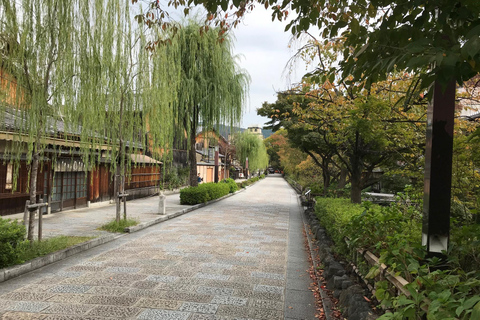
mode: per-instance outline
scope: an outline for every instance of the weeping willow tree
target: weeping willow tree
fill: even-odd
[[[171,45],[165,45],[158,47],[158,51],[165,55],[169,60],[173,61],[179,73],[179,82],[175,102],[172,104],[178,136],[186,136],[188,140],[190,172],[189,176],[190,186],[197,186],[197,177],[195,138],[200,126],[204,129],[213,128],[215,124],[236,124],[240,121],[249,83],[249,76],[237,66],[236,57],[232,55],[232,38],[226,35],[219,39],[219,29],[201,29],[197,22],[190,21],[176,30],[176,34],[171,39]]]
[[[10,76],[12,80],[8,83],[9,99],[2,100],[0,112],[2,124],[6,123],[6,116],[10,125],[9,129],[15,131],[16,137],[7,144],[7,153],[11,154],[3,159],[15,163],[15,173],[18,173],[20,158],[25,156],[30,169],[29,198],[31,204],[36,204],[37,186],[37,179],[39,164],[44,159],[43,155],[47,146],[47,139],[55,130],[56,125],[55,116],[55,106],[62,102],[62,97],[74,94],[72,88],[65,84],[67,78],[72,76],[68,61],[73,54],[74,48],[72,43],[71,34],[75,29],[73,15],[73,0],[30,0],[16,1],[0,0],[0,14],[1,18],[0,31],[3,48],[1,56],[1,66]],[[34,212],[31,212],[28,236],[29,240],[33,240],[33,222]]]
[[[264,142],[256,136],[252,134],[247,131],[244,131],[236,136],[235,139],[236,157],[245,168],[246,162],[247,157],[248,159],[248,167],[250,171],[253,171],[261,169],[265,169],[268,165],[268,156],[266,148]]]
[[[79,76],[74,84],[78,92],[67,112],[72,128],[83,127],[80,136],[84,146],[84,162],[92,166],[101,161],[102,154],[110,160],[114,179],[116,207],[116,220],[120,221],[120,202],[118,194],[122,194],[126,175],[130,172],[131,164],[139,150],[148,147],[155,149],[170,144],[173,138],[173,111],[170,105],[174,102],[176,85],[178,77],[175,66],[160,51],[151,53],[144,49],[150,37],[157,37],[156,30],[139,26],[131,21],[130,6],[127,2],[110,0],[108,1],[80,1],[81,23],[79,41],[82,45],[79,49],[79,61],[90,61],[83,66]],[[96,152],[101,149],[107,145],[106,152]]]
[[[120,217],[117,193],[123,193],[124,179],[136,157],[131,156],[148,145],[152,147],[166,145],[172,140],[174,114],[171,105],[176,97],[175,92],[178,76],[177,68],[162,52],[148,53],[145,48],[149,36],[157,40],[157,31],[150,27],[148,35],[142,27],[132,27],[129,2],[111,0],[24,0],[14,1],[0,0],[0,33],[3,46],[1,65],[14,79],[8,86],[14,86],[15,97],[11,99],[3,99],[0,112],[3,124],[5,116],[11,117],[15,123],[11,128],[15,136],[8,145],[9,161],[15,162],[17,169],[21,158],[25,155],[30,169],[30,203],[36,202],[37,170],[48,145],[57,137],[55,146],[69,146],[71,151],[80,151],[87,171],[92,169],[101,161],[111,162],[110,170],[116,174],[117,221]]]

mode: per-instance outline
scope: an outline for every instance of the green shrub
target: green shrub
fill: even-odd
[[[186,205],[192,205],[200,203],[204,203],[211,200],[216,199],[228,194],[230,191],[230,185],[226,183],[216,183],[212,182],[210,183],[205,183],[201,184],[196,187],[189,187],[185,188],[180,191],[180,203]]]
[[[19,259],[17,247],[23,242],[25,238],[26,232],[25,226],[15,221],[8,219],[4,219],[0,218],[0,269],[10,265],[17,263]]]
[[[349,199],[341,198],[330,198],[316,197],[316,203],[315,212],[321,224],[326,230],[329,235],[334,241],[338,248],[344,248],[345,244],[344,239],[346,236],[351,237],[355,235],[349,234],[348,228],[350,221],[355,217],[360,215],[365,210],[360,204],[352,204]]]
[[[260,176],[260,180],[261,179],[265,178],[265,174],[261,174]]]
[[[233,193],[238,190],[238,188],[237,184],[234,179],[228,178],[230,179],[223,180],[223,183],[226,183],[229,187],[230,188],[229,192],[232,193]]]

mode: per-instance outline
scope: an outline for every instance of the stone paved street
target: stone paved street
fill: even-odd
[[[308,288],[310,280],[306,271],[308,267],[302,231],[303,226],[297,196],[283,178],[277,176],[264,179],[241,193],[179,217],[123,237],[25,275],[0,284],[0,314],[3,319],[43,319],[48,320],[93,319],[183,319],[187,320],[220,319],[314,319],[314,301],[312,292]]]

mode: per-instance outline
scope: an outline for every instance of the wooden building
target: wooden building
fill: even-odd
[[[79,151],[80,143],[74,132],[65,132],[63,121],[53,120],[57,130],[43,141],[47,146],[43,153],[37,177],[37,200],[42,199],[50,204],[44,211],[53,212],[84,207],[93,202],[109,201],[114,199],[113,177],[109,160],[105,157],[97,164],[93,170],[86,170]],[[0,64],[0,113],[0,216],[23,212],[29,196],[28,188],[29,184],[29,168],[26,156],[27,147],[24,143],[24,152],[20,151],[20,162],[8,153],[10,143],[15,140],[26,141],[31,138],[24,134],[19,134],[18,123],[27,123],[29,119],[24,119],[16,110],[14,103],[20,101],[14,97],[19,94],[15,79],[6,72]],[[130,195],[129,199],[150,195],[158,192],[161,170],[159,161],[145,155],[130,155],[131,171],[124,183],[125,191]],[[109,146],[105,145],[94,151],[107,155]]]

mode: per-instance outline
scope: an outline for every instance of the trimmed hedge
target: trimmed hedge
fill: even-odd
[[[226,183],[216,183],[213,182],[209,183],[205,183],[201,184],[196,187],[188,187],[180,190],[180,203],[186,205],[193,205],[206,202],[215,199],[217,199],[230,193],[230,185]]]
[[[17,247],[24,242],[26,231],[25,226],[15,221],[8,219],[0,219],[0,269],[10,265],[17,263],[19,259]]]
[[[233,193],[238,190],[238,188],[237,184],[234,179],[230,178],[227,179],[222,181],[222,182],[227,184],[228,185],[230,189],[229,192],[232,193]]]

